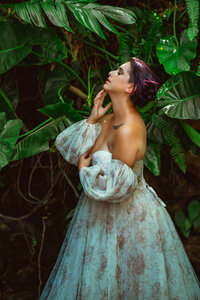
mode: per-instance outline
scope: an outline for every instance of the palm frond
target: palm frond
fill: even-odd
[[[63,0],[52,0],[48,2],[44,0],[33,0],[30,2],[28,1],[14,4],[17,16],[24,21],[39,27],[43,27],[47,28],[44,18],[43,14],[45,14],[52,24],[59,27],[64,27],[67,31],[74,32],[70,26],[68,18],[66,13],[66,9],[71,12],[78,22],[88,29],[92,31],[102,38],[106,40],[106,39],[100,26],[100,24],[104,26],[107,29],[117,34],[118,32],[113,25],[109,22],[107,18],[109,18],[115,21],[126,24],[130,24],[135,23],[135,19],[136,17],[135,13],[130,10],[124,8],[116,7],[94,3],[94,0],[84,1],[86,0],[75,0],[71,1]]]

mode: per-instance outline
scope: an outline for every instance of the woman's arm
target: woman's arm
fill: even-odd
[[[86,119],[82,120],[73,124],[67,128],[57,136],[55,143],[56,147],[60,152],[66,161],[76,166],[78,166],[79,159],[81,155],[85,153],[87,150],[93,146],[100,133],[102,128],[101,123],[97,121],[102,118],[113,103],[111,101],[104,109],[102,105],[107,92],[102,89],[96,96],[94,100],[94,104],[90,116]]]
[[[103,166],[97,165],[92,166],[88,167],[82,167],[79,172],[80,180],[84,190],[85,194],[91,199],[97,201],[105,201],[114,203],[121,202],[129,198],[132,194],[136,188],[138,183],[137,180],[137,176],[135,172],[128,166],[120,160],[114,159],[104,168]]]
[[[113,153],[113,157],[111,161],[107,166],[103,165],[97,165],[86,167],[82,167],[79,172],[80,178],[81,183],[86,194],[90,198],[94,200],[106,201],[115,203],[116,202],[121,202],[129,198],[136,188],[138,183],[137,175],[132,169],[136,159],[138,153],[140,149],[141,142],[140,131],[137,126],[133,127],[127,126],[122,127],[120,131],[116,134],[116,138],[115,140],[116,144]]]
[[[80,121],[73,124],[60,133],[57,137],[55,143],[56,147],[64,158],[65,160],[74,165],[78,167],[78,164],[80,156],[93,146],[101,131],[101,125],[99,122],[92,124],[86,123],[87,119],[85,119]]]

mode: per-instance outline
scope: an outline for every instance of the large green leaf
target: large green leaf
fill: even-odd
[[[30,24],[32,24],[30,20],[29,13],[26,7],[26,3],[24,1],[23,3],[19,3],[16,5],[15,6],[16,13],[19,17],[22,20],[29,23]],[[46,28],[46,24],[44,24],[45,26]]]
[[[9,163],[12,152],[12,150],[15,144],[18,137],[18,135],[22,125],[22,121],[20,120],[10,120],[5,123],[5,114],[1,114],[0,117],[1,118],[3,119],[4,125],[1,132],[0,133],[0,150],[1,148],[0,155],[0,169],[2,168]]]
[[[24,5],[23,11],[26,8],[28,12],[28,16],[30,21],[35,25],[40,27],[44,27],[47,28],[47,27],[44,20],[41,9],[41,5],[37,3],[33,3],[36,1],[32,1],[32,3],[31,3],[28,1],[27,1],[23,3]],[[15,4],[15,9],[17,9],[17,5],[19,4]]]
[[[63,66],[59,66],[57,65],[49,77],[46,83],[44,93],[44,99],[45,105],[52,104],[60,101],[58,94],[59,89],[63,86],[63,87],[67,87],[75,78],[75,77],[70,70],[66,70]],[[71,66],[70,66],[78,75],[80,68],[80,64],[77,62],[73,62]]]
[[[0,151],[1,149],[0,154],[0,170],[10,162],[10,155],[11,157],[12,150],[9,144],[5,141],[1,139],[0,140]]]
[[[6,113],[4,112],[0,112],[0,132],[3,130],[6,123]]]
[[[64,27],[66,30],[71,32],[74,33],[69,24],[69,23],[66,12],[65,5],[64,3],[60,2],[61,3],[57,2],[55,4],[57,13],[59,18],[64,26]]]
[[[200,135],[196,130],[186,123],[180,120],[180,122],[187,134],[193,142],[195,144],[199,147],[200,147]]]
[[[8,120],[5,125],[3,129],[0,134],[0,139],[3,140],[9,144],[11,148],[11,150],[14,146],[18,137],[18,135],[22,125],[22,121],[18,119],[16,120]]]
[[[6,20],[1,22],[0,23],[0,34],[1,38],[0,41],[0,74],[2,74],[8,71],[9,70],[18,63],[31,52],[31,46],[30,41],[32,37],[30,34],[29,30],[29,26],[23,25],[21,23],[12,21],[10,20]]]
[[[31,40],[31,44],[34,45],[34,49],[38,54],[42,56],[43,57],[32,55],[28,56],[19,63],[20,66],[35,65],[41,65],[49,63],[53,62],[52,61],[52,59],[57,59],[61,61],[66,58],[67,58],[68,55],[67,50],[63,42],[58,36],[56,33],[55,29],[51,28],[47,29],[37,28],[32,28],[34,34]],[[23,25],[26,26],[28,25]]]
[[[78,113],[76,109],[73,108],[70,104],[66,103],[57,103],[55,104],[49,105],[39,109],[39,111],[48,116],[54,119],[58,119],[60,117],[65,116],[69,118],[74,121],[78,121],[83,119],[83,117]]]
[[[40,128],[26,137],[24,139],[17,143],[13,150],[11,160],[17,160],[31,156],[47,150],[50,148],[49,143],[50,141],[55,139],[59,133],[65,129],[69,124],[66,117],[62,117],[61,118],[54,120],[51,122]]]
[[[33,0],[32,3],[24,2],[19,4],[15,4],[15,7],[17,15],[23,20],[31,24],[31,22],[37,26],[47,28],[43,16],[41,12],[41,6],[49,19],[54,25],[58,26],[63,27],[67,30],[72,32],[74,31],[70,28],[69,23],[67,18],[65,6],[63,2],[56,2],[54,8],[54,3],[41,2],[40,4],[38,3],[33,3]]]
[[[61,39],[57,35],[54,29],[51,28],[47,29],[40,28],[36,28],[28,24],[25,25],[15,20],[10,19],[5,22],[0,22],[0,33],[1,37],[0,42],[0,74],[5,73],[17,64],[24,66],[29,65],[39,65],[48,63],[52,61],[51,58],[61,60],[67,57],[67,51]],[[26,60],[23,60],[27,55],[31,53],[33,45],[37,45],[37,52],[41,55],[48,58],[40,58],[36,57],[26,58]],[[11,37],[8,39],[7,37]]]
[[[135,23],[136,15],[134,12],[128,9],[123,8],[119,7],[115,7],[107,5],[102,5],[104,6],[98,7],[99,12],[100,11],[106,16],[118,22],[126,24],[131,24]]]
[[[101,38],[106,39],[105,36],[102,31],[99,24],[96,19],[91,13],[89,10],[83,9],[79,7],[72,4],[67,4],[68,7],[74,15],[78,22],[92,31],[96,33],[101,37]]]
[[[9,119],[15,119],[16,117],[14,112],[17,106],[18,102],[18,90],[17,86],[16,81],[13,80],[9,73],[5,73],[5,74],[1,76],[0,81],[0,111],[4,111],[6,114],[6,118]]]
[[[169,79],[160,89],[159,93],[163,94],[160,100],[156,103],[157,107],[163,107],[158,111],[159,115],[166,114],[169,118],[184,119],[200,119],[200,79],[194,71],[186,71],[177,74]]]
[[[194,38],[191,42],[187,34],[187,30],[184,30],[181,35],[180,41],[180,45],[179,47],[176,45],[174,36],[170,35],[169,35],[163,39],[160,39],[160,40],[156,47],[156,53],[158,57],[160,63],[163,64],[166,71],[168,73],[171,75],[174,75],[182,71],[185,71],[190,70],[190,64],[191,60],[195,58],[196,54],[197,42],[198,41]]]
[[[107,17],[119,22],[126,24],[131,24],[135,23],[136,16],[134,12],[128,9],[113,6],[96,4],[94,0],[88,1],[84,1],[78,0],[76,1],[56,0],[47,1],[41,0],[36,1],[32,0],[31,2],[16,3],[15,5],[16,13],[18,17],[25,21],[35,25],[39,27],[47,27],[42,14],[42,9],[46,15],[51,22],[56,26],[63,27],[67,30],[73,32],[69,25],[69,22],[65,10],[66,8],[71,11],[74,16],[81,24],[89,29],[94,32],[102,38],[106,39],[100,26],[99,22],[105,27],[115,33],[118,33],[114,26],[105,18]]]
[[[181,230],[184,236],[185,237],[189,237],[190,233],[190,229],[192,225],[192,224],[189,219],[185,217],[185,215],[184,211],[180,210],[179,210],[175,212],[174,216],[174,220],[177,225]]]
[[[119,33],[115,28],[106,18],[100,11],[96,10],[92,10],[92,13],[103,26],[107,29],[111,31],[116,34],[120,34]]]
[[[147,146],[144,159],[144,163],[147,168],[156,176],[160,175],[160,155],[161,145],[156,143],[153,143],[148,140]]]
[[[65,26],[64,22],[63,24],[64,19],[62,18],[62,14],[60,14],[60,16],[62,19],[62,20],[60,19],[57,11],[55,7],[49,3],[45,2],[43,2],[42,1],[41,6],[43,9],[45,13],[51,22],[55,25],[61,27]],[[60,8],[62,13],[62,9],[65,9],[64,5],[63,7],[62,5],[64,4],[61,4]]]

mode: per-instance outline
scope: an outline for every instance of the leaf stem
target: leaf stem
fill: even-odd
[[[74,57],[72,45],[67,35],[64,30],[65,29],[61,29],[64,35],[64,36],[66,39],[69,45],[70,50],[71,54],[72,57],[74,61],[76,61],[75,57]]]
[[[176,43],[177,48],[179,46],[178,41],[176,35],[176,12],[177,0],[175,0],[174,3],[174,8],[173,23],[173,32]]]
[[[0,19],[0,22],[11,15],[13,15],[15,12],[15,6],[12,11],[5,16]]]
[[[61,92],[63,88],[67,86],[67,84],[62,85],[60,88],[59,87],[58,94],[57,92],[59,98],[62,103],[65,103],[62,97]]]
[[[22,138],[22,137],[26,136],[35,131],[44,125],[53,120],[51,119],[53,118],[48,118],[50,119],[46,120],[40,124],[39,125],[28,132],[19,136],[18,137],[18,138]]]
[[[2,89],[0,87],[0,96],[2,96],[2,97],[12,112],[13,114],[14,112],[12,105],[10,101]]]
[[[58,63],[62,65],[72,72],[77,78],[79,80],[86,90],[88,89],[86,85],[76,72],[68,66],[62,62],[60,60],[48,57],[43,56],[36,52],[32,50],[32,54],[33,53],[38,56],[46,59],[49,59]]]

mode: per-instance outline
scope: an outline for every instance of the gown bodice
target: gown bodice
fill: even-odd
[[[136,160],[133,169],[134,172],[137,176],[137,185],[136,189],[137,189],[141,190],[146,188],[154,194],[156,200],[157,199],[160,203],[161,205],[165,207],[166,205],[158,196],[154,189],[147,183],[143,176],[143,160],[138,160],[137,162]],[[108,151],[104,150],[99,150],[93,153],[92,163],[93,167],[95,165],[99,165],[104,171],[105,173],[108,168],[109,168],[109,164],[113,161],[119,161],[116,159],[112,159],[112,153]]]
[[[124,201],[137,190],[142,190],[142,192],[147,189],[155,195],[154,199],[157,199],[163,206],[167,206],[158,196],[152,187],[148,184],[144,178],[143,173],[144,164],[142,160],[135,161],[134,167],[130,168],[127,164],[120,160],[112,158],[112,152],[105,150],[99,150],[94,153],[89,167],[82,167],[79,173],[81,183],[85,192],[90,199],[104,201],[112,202],[114,203]],[[101,123],[89,124],[86,119],[84,119],[68,127],[57,136],[55,144],[57,148],[63,156],[65,160],[76,166],[78,166],[80,156],[94,146],[95,143],[102,129]]]
[[[112,154],[110,151],[104,150],[99,150],[95,152],[94,151],[92,161],[92,165],[99,165],[106,169],[107,168],[109,167],[109,163],[111,163],[112,159],[113,161],[117,161],[117,159],[113,159],[112,158]],[[139,178],[140,177],[141,177],[143,173],[143,160],[137,160],[134,165],[133,170]]]

